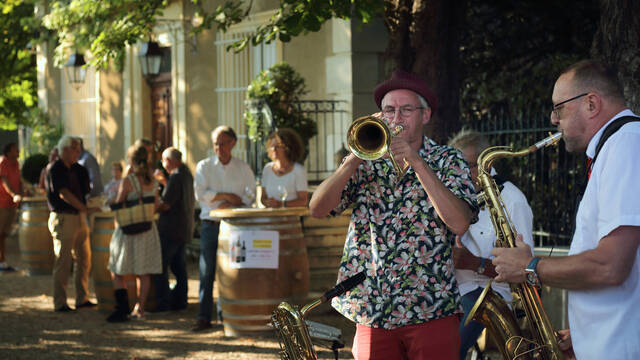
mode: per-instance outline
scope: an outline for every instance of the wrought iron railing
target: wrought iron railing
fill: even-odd
[[[534,214],[534,241],[536,246],[568,246],[574,229],[574,213],[577,195],[583,176],[583,156],[567,153],[562,143],[558,146],[544,149],[525,157],[499,160],[494,166],[501,175],[505,176],[520,188],[526,196]],[[493,145],[510,146],[517,150],[524,148],[547,136],[549,132],[558,131],[550,124],[548,115],[538,110],[525,111],[519,116],[513,116],[504,111],[498,110],[468,123],[467,125],[485,134]]]
[[[346,108],[347,101],[331,100],[307,100],[298,102],[299,109],[307,116],[315,120],[318,128],[318,135],[311,139],[309,146],[309,154],[305,162],[309,183],[318,183],[330,175],[337,167],[342,157],[338,154],[343,151],[346,140],[346,133],[351,121]]]

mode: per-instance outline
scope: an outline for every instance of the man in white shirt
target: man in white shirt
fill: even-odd
[[[497,275],[491,261],[492,257],[491,252],[495,245],[496,235],[490,216],[489,209],[485,207],[478,213],[478,221],[470,226],[467,232],[456,239],[456,246],[453,250],[453,257],[456,277],[461,297],[461,301],[465,315],[462,320],[460,326],[461,345],[460,352],[460,359],[465,359],[468,350],[474,345],[484,328],[480,322],[474,321],[465,326],[466,318],[480,295],[490,280]],[[532,235],[533,213],[524,194],[512,183],[499,178],[492,169],[495,181],[503,186],[500,194],[506,209],[515,228],[522,235],[525,242],[533,249],[534,245]],[[463,154],[468,163],[473,181],[477,187],[478,167],[477,161],[481,152],[490,146],[487,139],[479,133],[472,130],[463,129],[449,141],[449,145],[460,150]],[[511,291],[509,285],[503,282],[492,282],[492,289],[508,303],[512,301]]]
[[[216,259],[220,221],[210,215],[211,210],[222,208],[233,208],[247,206],[250,202],[245,193],[245,187],[255,188],[255,176],[247,163],[232,156],[231,152],[236,143],[237,138],[233,129],[227,126],[219,126],[212,133],[213,148],[215,155],[201,161],[197,164],[194,181],[194,187],[196,198],[201,208],[200,218],[202,222],[200,234],[200,256],[199,265],[200,275],[199,298],[199,311],[196,324],[191,330],[200,331],[211,328],[211,324],[213,312],[213,284],[215,279]]]
[[[640,313],[638,306],[640,298],[640,190],[637,185],[640,174],[640,163],[637,158],[640,151],[640,121],[625,105],[623,92],[614,72],[597,62],[588,60],[573,65],[563,72],[555,83],[552,98],[554,105],[550,121],[562,131],[566,149],[571,152],[585,152],[589,158],[595,157],[598,147],[597,159],[591,163],[587,185],[576,215],[576,226],[568,257],[531,258],[529,247],[519,240],[513,249],[493,249],[498,281],[521,282],[526,280],[569,290],[569,323],[571,331],[561,330],[560,347],[568,353],[573,350],[577,359],[640,359]],[[623,118],[630,120],[610,136],[607,127]],[[602,146],[598,146],[602,138],[607,139]]]

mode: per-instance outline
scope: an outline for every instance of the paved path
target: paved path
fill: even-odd
[[[275,338],[225,338],[221,325],[215,325],[211,331],[196,334],[189,331],[197,314],[198,306],[197,292],[198,284],[196,265],[192,260],[189,265],[189,305],[187,309],[179,312],[148,314],[146,321],[132,321],[122,324],[112,324],[105,321],[107,314],[97,310],[85,309],[72,313],[53,313],[52,308],[52,280],[50,275],[28,276],[20,260],[17,237],[7,239],[7,259],[10,264],[19,267],[19,271],[12,273],[0,273],[0,359],[188,359],[279,359],[277,354],[279,346]],[[347,342],[351,343],[353,335],[353,326],[341,317],[326,312],[331,309],[321,307],[313,320],[343,328]],[[318,349],[320,359],[334,359],[331,351]],[[71,280],[68,287],[69,304],[73,305],[74,288]],[[352,359],[349,348],[340,352],[340,359]]]

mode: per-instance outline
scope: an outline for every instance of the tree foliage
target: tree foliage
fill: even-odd
[[[247,100],[262,100],[270,108],[272,124],[268,124],[264,116],[259,112],[245,111],[244,118],[247,123],[249,138],[255,142],[265,141],[270,132],[278,128],[290,128],[295,130],[301,137],[305,146],[305,158],[308,151],[308,141],[317,134],[317,126],[314,120],[306,116],[297,105],[299,98],[308,92],[304,78],[286,63],[282,62],[274,65],[267,70],[262,71],[251,83],[248,87]]]
[[[37,104],[37,87],[35,63],[35,58],[32,51],[39,24],[34,17],[34,7],[32,1],[24,0],[6,0],[0,7],[0,128],[7,129],[15,129],[17,124],[24,124],[28,117],[28,109]]]
[[[461,105],[463,116],[468,119],[477,118],[491,109],[497,107],[505,108],[515,116],[520,116],[524,110],[536,107],[542,111],[549,110],[550,94],[556,76],[563,68],[579,59],[589,57],[589,51],[598,21],[598,4],[596,0],[577,2],[565,0],[494,1],[470,0],[467,13],[468,26],[466,27],[461,48],[463,77],[464,81],[461,91]]]
[[[117,64],[121,64],[124,59],[124,50],[127,44],[133,44],[139,40],[149,36],[157,17],[162,14],[162,10],[168,5],[168,0],[108,0],[97,2],[93,0],[58,0],[50,2],[50,11],[43,19],[46,27],[57,32],[58,36],[58,45],[55,51],[55,61],[57,65],[61,65],[69,54],[75,51],[83,52],[89,50],[91,54],[87,62],[96,67],[106,67],[111,59]]]
[[[169,4],[169,0],[102,0],[97,7],[95,0],[56,0],[51,2],[51,9],[44,19],[45,27],[58,32],[58,46],[56,50],[56,64],[62,64],[67,55],[76,49],[91,52],[87,62],[96,67],[106,67],[111,59],[118,64],[123,60],[125,46],[149,37],[158,18]],[[320,30],[323,23],[334,17],[347,19],[353,17],[366,23],[382,8],[382,2],[369,0],[281,0],[277,11],[266,24],[258,27],[254,33],[229,47],[241,52],[248,44],[268,43],[276,39],[287,43],[294,37],[307,32]],[[195,8],[193,33],[198,33],[206,29],[213,29],[223,31],[247,17],[251,10],[253,1],[247,5],[241,0],[226,0],[212,11],[207,10],[207,2],[202,0],[189,0]]]

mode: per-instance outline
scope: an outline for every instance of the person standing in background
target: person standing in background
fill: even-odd
[[[186,246],[193,238],[195,200],[194,189],[194,180],[190,170],[182,161],[182,153],[173,146],[163,150],[162,157],[163,166],[169,174],[169,178],[164,184],[164,189],[162,193],[158,210],[160,214],[158,221],[158,229],[162,250],[162,273],[154,276],[157,305],[156,311],[173,310],[181,310],[186,308],[188,303],[188,281],[186,265]],[[169,289],[168,272],[169,266],[176,279],[176,286],[171,290]]]
[[[232,156],[232,150],[236,144],[237,138],[234,130],[228,126],[219,126],[211,134],[215,155],[200,161],[196,166],[194,185],[196,200],[200,203],[201,209],[200,217],[202,221],[200,236],[200,258],[199,262],[200,276],[199,299],[199,311],[196,323],[191,331],[202,331],[210,328],[213,314],[213,286],[215,278],[216,261],[220,220],[211,216],[210,212],[215,209],[220,209],[246,206],[251,202],[245,192],[245,187],[255,188],[255,176],[247,163]]]
[[[283,128],[272,133],[268,136],[266,145],[268,156],[272,161],[266,164],[262,173],[262,195],[261,202],[267,207],[286,207],[307,206],[308,197],[306,169],[299,162],[304,152],[304,145],[299,135],[293,129]]]
[[[150,286],[151,275],[162,273],[162,258],[160,240],[155,221],[148,219],[150,226],[147,230],[126,235],[119,223],[112,235],[109,249],[109,260],[108,267],[113,275],[114,294],[116,301],[115,311],[106,320],[110,322],[123,322],[129,319],[129,307],[126,284],[124,275],[135,275],[138,279],[140,285],[138,289],[137,302],[130,316],[140,320],[145,319],[146,302]],[[131,173],[121,181],[116,203],[126,202],[131,203],[141,202],[143,198],[153,197],[154,201],[154,210],[159,206],[158,187],[156,180],[152,177],[150,168],[148,164],[148,155],[144,147],[132,145],[128,150],[127,157],[131,166]]]
[[[492,257],[491,252],[496,240],[496,234],[490,216],[489,209],[485,207],[479,213],[477,222],[471,225],[466,233],[456,238],[456,245],[453,249],[453,260],[464,313],[460,326],[461,347],[460,352],[460,359],[464,360],[469,349],[474,345],[484,328],[480,322],[474,321],[465,326],[465,322],[469,313],[489,281],[497,275],[491,261]],[[506,209],[515,228],[529,246],[533,249],[533,213],[524,194],[512,183],[500,178],[492,167],[492,175],[497,184],[503,186],[500,194]],[[468,163],[473,181],[477,186],[478,170],[477,160],[482,151],[489,147],[487,139],[479,133],[471,130],[462,130],[449,141],[449,145],[460,150]],[[508,284],[503,282],[493,282],[491,288],[509,304],[512,300],[511,290]]]
[[[91,185],[90,197],[95,197],[99,196],[103,194],[104,189],[102,181],[100,168],[96,159],[93,155],[84,148],[83,141],[82,137],[77,137],[81,149],[81,153],[79,158],[78,163],[86,168],[89,174]]]
[[[90,190],[90,182],[89,175],[86,169],[77,162],[81,151],[80,143],[77,138],[65,135],[59,140],[58,147],[60,158],[47,166],[47,174],[45,186],[50,213],[48,227],[53,239],[55,258],[53,273],[54,293],[53,291],[54,308],[55,312],[69,312],[74,311],[67,304],[66,288],[71,269],[72,261],[76,262],[75,272],[76,308],[96,306],[89,299],[89,286],[88,282],[91,266],[91,253],[87,220],[88,209],[86,203],[86,198]]]
[[[0,159],[0,261],[0,272],[15,271],[15,268],[7,264],[5,256],[6,240],[11,231],[12,227],[15,222],[19,205],[22,200],[23,190],[18,160],[19,150],[17,143],[8,143],[3,150],[3,155]]]
[[[40,174],[39,183],[38,187],[43,193],[45,190],[45,184],[46,180],[47,166],[45,166],[42,170]],[[50,151],[48,159],[48,163],[47,165],[51,164],[57,160],[58,160],[59,156],[58,149],[55,147]]]
[[[105,196],[107,197],[107,203],[109,204],[114,202],[117,196],[118,189],[120,184],[122,180],[123,171],[123,167],[121,162],[117,161],[112,163],[111,168],[112,179],[106,184],[104,188],[105,192]]]

